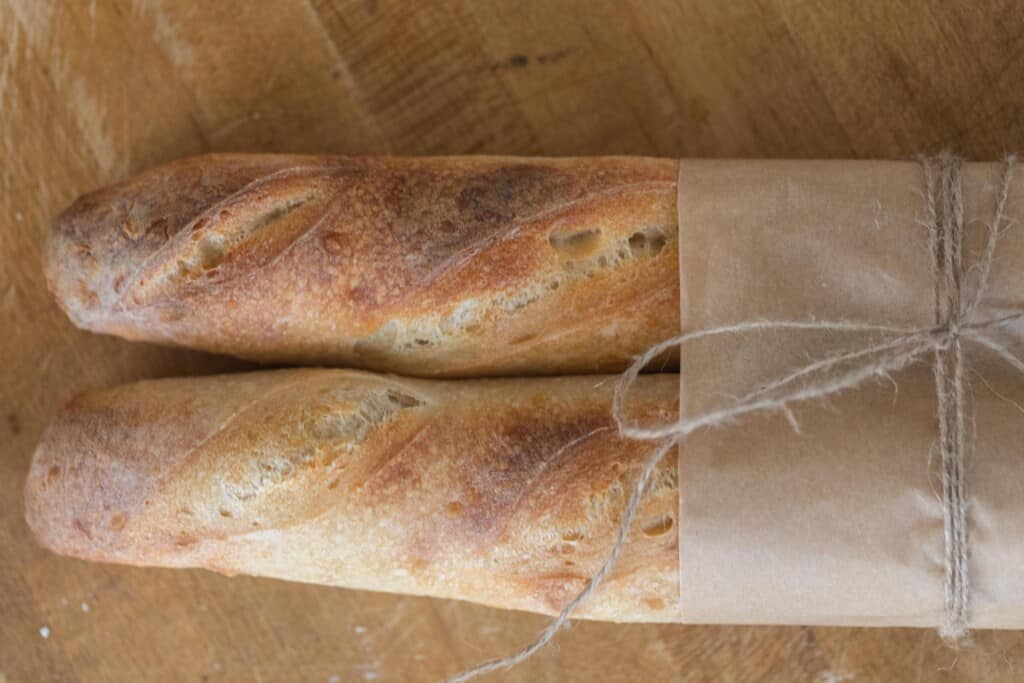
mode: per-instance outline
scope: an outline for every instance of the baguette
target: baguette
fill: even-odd
[[[675,160],[624,158],[534,159],[504,157],[372,158],[216,154],[180,160],[79,199],[58,218],[43,261],[48,285],[73,322],[86,329],[137,340],[179,345],[263,362],[354,367],[421,376],[469,376],[619,372],[634,355],[680,331]],[[673,356],[660,367],[677,367]]]
[[[451,381],[407,379],[347,370],[295,369],[200,378],[148,381],[80,396],[65,407],[45,434],[33,458],[26,486],[26,517],[39,542],[56,552],[88,560],[166,567],[192,567],[361,589],[464,599],[493,606],[556,613],[599,568],[613,542],[627,495],[652,447],[620,438],[610,415],[614,377],[577,377]],[[581,608],[580,616],[617,621],[673,621],[678,609],[677,484],[674,458],[667,458],[656,473],[621,558],[599,592]],[[678,408],[677,378],[669,374],[641,377],[630,404],[631,414],[658,422],[673,418]]]

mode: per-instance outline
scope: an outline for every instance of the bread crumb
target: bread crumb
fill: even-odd
[[[43,639],[48,639],[51,633],[51,631],[49,627],[45,625],[38,630]]]
[[[90,609],[89,604],[86,602],[82,602],[81,605],[81,609],[83,613],[88,613]]]
[[[20,211],[15,213],[15,220],[18,222],[22,222],[24,218],[23,214]],[[2,679],[0,679],[0,683],[2,683]]]
[[[354,629],[355,633],[360,634],[366,633],[367,629],[365,626],[358,625],[354,627]]]

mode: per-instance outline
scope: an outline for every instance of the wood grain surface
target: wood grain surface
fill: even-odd
[[[438,3],[379,0],[65,0],[2,0],[0,15],[0,532],[0,683],[48,681],[431,681],[526,642],[547,622],[539,617],[444,601],[373,594],[203,573],[93,565],[50,555],[34,546],[23,518],[21,490],[34,444],[57,407],[76,392],[144,377],[203,373],[244,367],[237,361],[101,338],[74,330],[45,292],[39,267],[40,247],[54,215],[82,192],[175,157],[211,150],[420,154],[504,153],[530,155],[632,154],[682,156],[903,158],[947,145],[977,160],[1024,147],[1024,28],[1017,2],[613,1],[469,0]],[[1024,635],[979,631],[971,645],[955,652],[925,630],[647,626],[580,623],[527,663],[493,681],[788,681],[814,683],[914,681],[1016,681],[1024,678]]]

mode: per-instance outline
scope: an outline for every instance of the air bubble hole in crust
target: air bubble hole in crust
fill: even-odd
[[[656,256],[666,245],[667,239],[663,231],[659,228],[649,228],[644,230],[633,233],[629,239],[629,247],[631,255],[635,257],[640,256]]]
[[[549,237],[549,244],[557,251],[568,256],[577,257],[587,256],[599,247],[601,243],[601,229],[594,229],[571,231],[557,230],[552,232]]]
[[[199,243],[198,250],[199,263],[202,268],[207,270],[215,267],[220,264],[224,256],[224,252],[220,243],[213,239],[207,239]]]
[[[665,515],[645,522],[642,528],[642,532],[645,536],[652,537],[660,536],[669,532],[674,527],[674,520],[670,515]]]

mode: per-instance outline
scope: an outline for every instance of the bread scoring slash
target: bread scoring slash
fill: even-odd
[[[679,332],[679,291],[675,161],[666,159],[465,157],[413,158],[212,154],[173,162],[80,198],[58,218],[43,260],[48,284],[67,314],[79,327],[130,339],[184,346],[261,361],[356,367],[427,376],[466,376],[616,372],[650,345]]]

